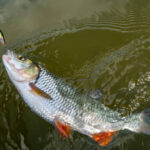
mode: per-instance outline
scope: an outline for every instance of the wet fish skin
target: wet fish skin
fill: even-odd
[[[129,120],[136,122],[136,119],[138,119],[137,115],[131,117],[127,117],[125,118],[121,117],[119,113],[111,110],[99,102],[95,101],[89,97],[83,94],[81,94],[75,89],[66,84],[63,79],[58,78],[58,77],[44,69],[45,68],[40,67],[40,73],[38,78],[39,79],[34,82],[37,87],[43,91],[51,96],[52,100],[49,100],[47,104],[47,109],[43,110],[42,111],[46,113],[44,114],[49,114],[49,116],[45,117],[47,115],[44,115],[44,119],[48,120],[49,122],[54,121],[55,117],[56,118],[60,120],[64,123],[70,126],[80,132],[90,136],[93,134],[100,132],[117,131],[123,129],[127,124],[127,127],[129,127],[128,122]],[[134,129],[135,127],[135,122],[134,124]],[[34,112],[34,107],[33,110]],[[45,111],[48,110],[47,112]]]
[[[29,63],[25,63],[29,65],[25,68],[21,68],[23,63],[24,62],[16,60],[20,58],[16,57],[18,56],[12,52],[8,51],[7,55],[3,55],[3,62],[10,78],[24,100],[31,109],[33,111],[43,118],[49,122],[53,122],[57,121],[70,127],[74,130],[89,136],[91,137],[100,133],[104,133],[115,132],[121,130],[127,129],[136,132],[141,132],[149,134],[150,132],[145,132],[149,130],[149,122],[148,122],[150,111],[143,111],[142,113],[132,114],[125,117],[121,117],[119,113],[108,108],[98,101],[95,101],[90,97],[80,93],[75,89],[66,84],[63,79],[60,78],[49,72],[45,69],[39,65],[37,66],[40,70],[35,73],[33,72],[38,69],[33,65]],[[31,82],[36,87],[46,93],[50,98],[43,96],[39,95],[38,92],[32,92]],[[32,70],[30,74],[31,76],[27,81],[26,77],[23,81],[22,77],[23,78],[27,76],[22,76],[22,74],[18,73],[17,66],[19,66],[23,71],[23,75],[25,72],[29,77],[28,67]],[[32,76],[32,74],[37,75],[35,79]],[[21,80],[21,81],[16,80],[16,76]],[[15,78],[13,77],[14,73],[15,71]],[[26,69],[27,73],[23,70]]]

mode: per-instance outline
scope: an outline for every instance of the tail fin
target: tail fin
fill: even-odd
[[[146,108],[148,109],[143,110],[141,114],[140,115],[140,123],[139,126],[140,124],[139,131],[139,132],[150,135],[150,108]]]

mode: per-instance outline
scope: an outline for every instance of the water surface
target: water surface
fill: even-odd
[[[68,83],[76,87],[84,93],[94,89],[101,89],[103,92],[102,103],[111,108],[121,113],[123,116],[128,114],[142,111],[146,107],[150,106],[150,66],[150,2],[147,0],[140,1],[136,0],[106,0],[81,0],[72,1],[68,0],[59,1],[57,0],[29,0],[25,1],[15,0],[0,0],[0,27],[4,32],[6,36],[8,47],[26,56],[39,63],[55,74],[67,80]],[[48,123],[33,113],[26,105],[9,79],[1,60],[0,61],[0,150],[51,150],[101,150],[105,149],[114,150],[146,150],[150,149],[150,143],[149,145],[150,136],[146,135],[133,133],[128,131],[123,131],[119,133],[108,147],[103,148],[91,139],[77,132],[73,132],[71,138],[67,140],[61,138],[54,126]],[[0,55],[4,54],[4,49],[0,47]]]

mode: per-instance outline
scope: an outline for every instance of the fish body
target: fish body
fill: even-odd
[[[92,138],[96,141],[102,146],[106,146],[111,140],[113,136],[117,131],[126,129],[130,130],[134,132],[142,132],[148,134],[150,133],[149,118],[150,111],[148,108],[141,113],[133,114],[125,117],[121,117],[119,113],[110,109],[102,104],[100,101],[93,100],[91,97],[80,93],[77,89],[73,88],[66,84],[64,80],[49,72],[41,66],[35,64],[30,60],[18,55],[11,51],[8,51],[7,54],[3,55],[3,62],[9,76],[11,80],[26,103],[34,112],[47,121],[55,124],[62,135],[66,137],[70,135],[71,130],[75,130]]]
[[[41,109],[42,107],[39,108],[40,112],[45,112],[43,116],[47,117],[45,119],[49,121],[54,121],[57,117],[57,119],[62,121],[66,124],[70,126],[74,129],[82,133],[90,136],[96,133],[108,131],[117,131],[124,128],[128,128],[127,127],[126,121],[128,123],[130,116],[127,121],[127,118],[121,117],[119,113],[110,109],[102,104],[98,101],[95,101],[91,98],[90,97],[80,93],[76,89],[71,87],[64,82],[64,80],[56,76],[49,72],[45,69],[41,67],[40,68],[40,73],[37,80],[34,82],[36,87],[40,88],[44,92],[49,94],[51,98],[45,101],[45,106],[43,106],[44,111]],[[137,119],[140,116],[136,115]],[[29,100],[30,99],[27,99],[27,104]],[[25,94],[24,97],[25,99]]]

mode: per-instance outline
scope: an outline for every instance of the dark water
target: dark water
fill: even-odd
[[[91,89],[100,88],[103,92],[102,102],[109,107],[119,112],[123,115],[141,111],[146,107],[150,106],[150,66],[150,1],[146,0],[92,0],[75,0],[77,1],[65,0],[61,1],[53,0],[0,0],[0,27],[5,33],[8,43],[8,47],[31,58],[35,61],[41,64],[50,71],[61,77],[69,80],[69,83],[83,91],[90,91]],[[132,133],[128,131],[124,131],[119,133],[108,147],[102,148],[95,142],[86,136],[73,131],[71,139],[66,140],[61,138],[56,129],[50,124],[46,122],[32,112],[25,104],[8,78],[1,60],[0,61],[0,150],[92,150],[101,150],[105,149],[118,150],[150,150],[150,136],[141,134]],[[0,56],[4,53],[3,48],[0,48]]]

